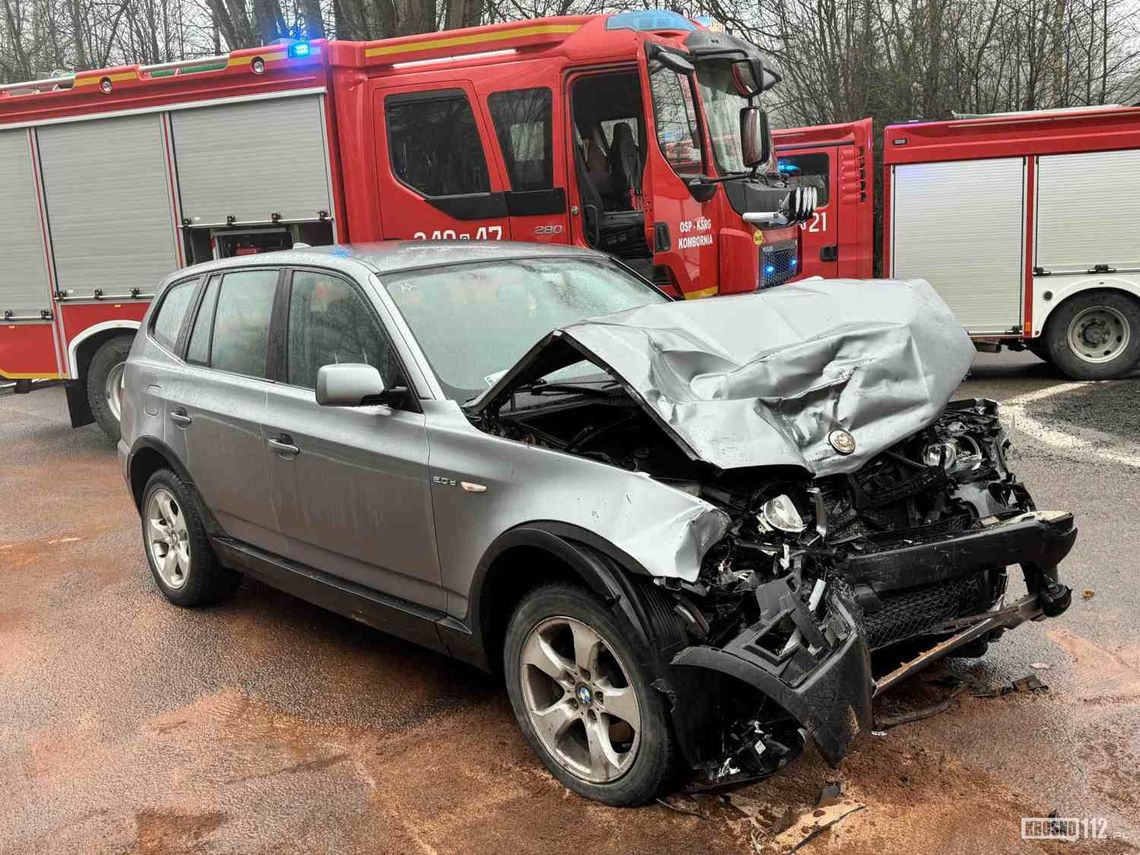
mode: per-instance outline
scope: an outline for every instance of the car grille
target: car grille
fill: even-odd
[[[772,287],[784,283],[796,274],[798,270],[798,241],[790,240],[767,244],[761,247],[760,256],[760,288]]]
[[[875,649],[924,634],[946,622],[957,617],[975,613],[983,609],[983,584],[979,573],[880,597],[882,609],[864,614],[864,628],[871,648]]]

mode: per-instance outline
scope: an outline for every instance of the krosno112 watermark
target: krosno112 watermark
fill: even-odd
[[[1021,817],[1021,839],[1026,840],[1059,840],[1073,842],[1084,839],[1091,840],[1103,840],[1108,838],[1108,823],[1104,817]]]

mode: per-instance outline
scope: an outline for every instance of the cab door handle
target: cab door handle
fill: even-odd
[[[267,442],[271,449],[279,456],[287,459],[291,459],[297,456],[300,452],[300,448],[293,443],[292,439],[287,435],[283,434],[275,438],[270,438]]]
[[[177,426],[181,428],[184,428],[192,423],[192,419],[184,410],[180,409],[171,412],[169,415],[170,420]]]

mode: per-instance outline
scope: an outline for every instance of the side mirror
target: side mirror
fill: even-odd
[[[341,363],[322,366],[318,370],[315,394],[317,403],[323,406],[334,406],[351,407],[364,405],[370,403],[378,403],[377,398],[384,395],[387,390],[379,371],[372,365],[357,363]]]
[[[706,177],[702,175],[691,179],[687,182],[687,186],[694,200],[703,204],[711,200],[715,195],[717,190],[718,184],[710,180]]]
[[[766,114],[759,106],[749,106],[741,109],[740,115],[742,160],[745,166],[752,168],[762,165],[769,160],[771,153],[771,135]]]

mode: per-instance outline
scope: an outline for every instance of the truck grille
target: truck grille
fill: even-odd
[[[871,647],[875,649],[923,634],[951,619],[975,613],[984,608],[982,580],[978,574],[967,576],[880,597],[884,608],[872,613],[864,613],[864,629]]]
[[[766,244],[760,248],[760,288],[767,288],[782,284],[795,275],[798,270],[798,242],[794,240],[790,240]]]

